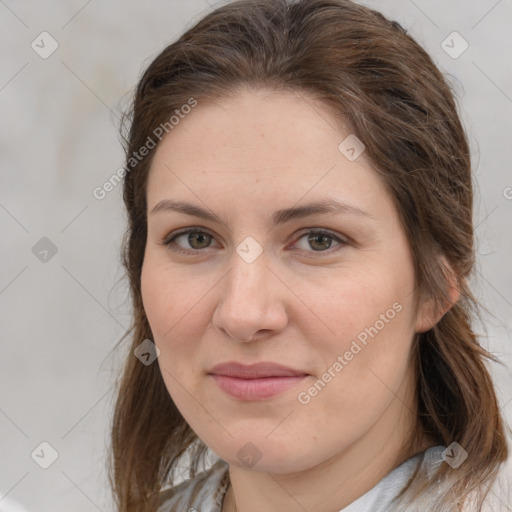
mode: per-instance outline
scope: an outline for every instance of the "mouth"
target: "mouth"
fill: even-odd
[[[267,362],[250,365],[244,365],[234,362],[228,362],[217,365],[208,373],[214,380],[222,391],[234,398],[247,401],[254,400],[264,400],[282,393],[296,386],[309,376],[306,372],[276,364]]]

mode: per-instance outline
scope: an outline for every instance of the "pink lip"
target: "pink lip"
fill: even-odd
[[[227,362],[215,366],[209,373],[224,392],[233,397],[244,400],[261,400],[272,397],[293,387],[303,380],[309,374],[273,363],[266,362],[249,365],[244,365],[234,362]]]

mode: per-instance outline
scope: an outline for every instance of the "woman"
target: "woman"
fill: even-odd
[[[126,145],[124,195],[129,221],[123,254],[133,297],[132,353],[128,358],[118,395],[112,431],[112,480],[120,511],[289,511],[480,510],[487,490],[508,454],[503,425],[485,358],[494,359],[480,346],[471,326],[478,306],[467,284],[474,262],[470,152],[449,86],[426,52],[398,25],[374,11],[346,0],[260,0],[233,2],[209,14],[156,57],[142,77],[136,91]],[[189,480],[174,486],[182,455],[189,465]],[[208,449],[217,457],[205,472],[197,472]]]

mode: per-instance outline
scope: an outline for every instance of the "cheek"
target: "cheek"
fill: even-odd
[[[195,280],[186,274],[186,272],[165,262],[160,262],[158,258],[147,251],[141,275],[141,293],[145,312],[155,337],[165,345],[169,339],[175,338],[174,334],[176,330],[182,329],[182,325],[186,324],[196,308],[199,306],[198,302],[201,292],[197,289]]]
[[[412,312],[412,275],[403,266],[401,274],[388,266],[384,268],[376,263],[372,265],[362,265],[340,270],[333,279],[333,272],[324,276],[316,274],[315,279],[295,279],[294,290],[299,297],[304,297],[304,301],[306,315],[301,315],[301,330],[305,330],[305,339],[320,341],[336,351],[348,349],[351,341],[357,339],[363,343],[374,338],[384,339],[398,337],[397,343],[406,335],[410,335],[413,323]]]
[[[376,264],[340,273],[336,280],[320,279],[306,285],[297,292],[308,298],[308,304],[321,320],[311,315],[301,321],[300,329],[305,340],[309,340],[309,348],[313,351],[318,364],[316,378],[326,382],[325,388],[319,383],[318,399],[315,389],[305,388],[304,400],[311,396],[313,409],[324,407],[328,403],[336,404],[334,408],[343,416],[349,411],[359,411],[361,403],[366,403],[365,411],[381,411],[382,404],[388,402],[394,394],[390,390],[398,389],[408,369],[409,355],[414,332],[413,328],[412,275],[407,266],[401,266],[401,274],[389,266],[384,269]],[[362,411],[352,417],[354,422],[364,422],[367,414]]]
[[[141,277],[141,292],[144,308],[153,336],[153,340],[161,352],[157,360],[167,391],[182,414],[190,415],[190,407],[187,403],[187,395],[183,390],[183,386],[190,388],[191,365],[189,361],[197,361],[196,346],[193,342],[195,329],[198,329],[198,323],[193,321],[193,313],[197,310],[193,309],[194,299],[189,282],[187,287],[177,271],[156,263],[150,255],[144,262]]]
[[[354,275],[322,288],[323,293],[312,296],[318,314],[334,333],[322,328],[323,335],[319,335],[319,322],[303,321],[301,329],[318,364],[318,371],[308,384],[301,389],[303,393],[298,397],[300,417],[310,432],[322,432],[331,443],[340,441],[340,447],[349,440],[353,440],[377,421],[387,408],[401,387],[409,369],[409,356],[413,332],[411,328],[411,305],[406,288],[382,281],[381,286],[376,286],[375,280]],[[316,441],[317,449],[332,449],[320,441]]]
[[[153,262],[147,251],[145,259],[142,269],[141,278],[141,293],[144,309],[153,334],[160,342],[163,335],[168,329],[172,327],[172,319],[173,305],[171,302],[171,292],[172,288],[168,286],[167,279]]]
[[[201,362],[201,342],[208,327],[212,313],[205,310],[207,303],[206,293],[217,282],[205,275],[201,278],[194,277],[184,269],[171,266],[166,262],[159,262],[149,254],[143,266],[141,277],[141,291],[144,308],[155,342],[160,351],[158,360],[165,381],[170,392],[176,387],[170,375],[174,376],[179,382],[188,383],[193,374],[190,370]]]

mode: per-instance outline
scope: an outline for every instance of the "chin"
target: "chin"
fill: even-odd
[[[264,435],[259,437],[252,435],[244,436],[242,441],[230,439],[221,446],[211,445],[214,452],[223,460],[232,466],[250,470],[267,472],[282,475],[294,473],[310,469],[321,462],[318,453],[314,453],[313,447],[308,452],[303,445],[295,443],[284,444],[278,441],[273,442]]]

